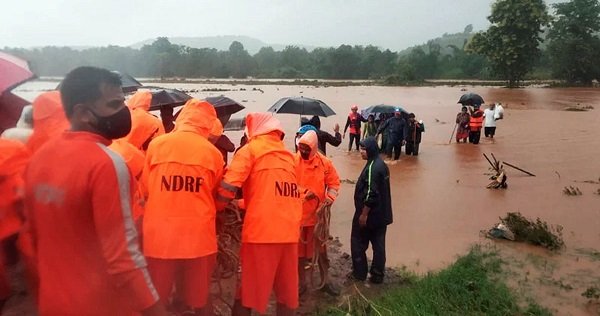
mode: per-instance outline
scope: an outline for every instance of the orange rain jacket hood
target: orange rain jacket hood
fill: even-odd
[[[163,124],[158,118],[148,112],[152,98],[152,94],[148,91],[138,91],[128,100],[127,105],[131,111],[131,115],[132,125],[130,133],[126,136],[124,138],[138,149],[145,150],[148,141],[157,137],[165,133]]]
[[[270,114],[266,113],[251,113],[246,116],[246,125],[245,132],[249,140],[257,136],[264,135],[272,132],[276,132],[280,133],[280,137],[284,136],[284,131],[282,126],[279,120],[278,120]]]
[[[147,91],[138,91],[128,100],[127,105],[130,109],[131,110],[141,109],[145,111],[149,111],[152,99],[152,95],[151,92]]]
[[[33,102],[33,132],[26,145],[33,154],[44,144],[49,140],[54,138],[61,134],[64,130],[70,129],[70,123],[67,118],[64,111],[59,91],[51,91],[40,94]]]
[[[302,144],[308,145],[311,149],[310,156],[311,159],[315,157],[315,156],[318,151],[318,137],[315,131],[311,130],[309,130],[309,131],[299,138],[297,142],[297,145]]]
[[[216,112],[210,103],[191,99],[184,107],[177,120],[177,126],[174,131],[157,138],[151,143],[148,149],[142,179],[144,186],[148,191],[148,200],[146,204],[143,222],[144,252],[146,256],[164,259],[185,259],[196,258],[217,253],[216,226],[216,208],[214,198],[214,192],[221,180],[223,172],[223,158],[215,146],[209,142],[207,138],[216,118]]]
[[[222,124],[220,120],[218,118],[213,121],[213,124],[210,131],[210,135],[208,135],[216,141],[222,134],[223,136],[224,129]]]
[[[299,231],[302,214],[302,204],[296,178],[294,158],[293,154],[286,149],[281,139],[283,132],[280,122],[270,114],[264,113],[251,113],[246,116],[248,143],[238,150],[228,168],[218,192],[219,209],[224,208],[235,195],[238,189],[242,187],[246,211],[242,233],[242,243],[297,243],[299,239]]]
[[[299,185],[304,194],[309,191],[315,194],[317,198],[305,201],[304,200],[303,207],[302,226],[311,226],[315,225],[317,221],[316,213],[318,206],[328,198],[334,201],[337,197],[340,186],[340,180],[337,172],[331,161],[325,156],[318,152],[318,139],[317,134],[313,131],[307,131],[298,141],[299,144],[305,144],[311,147],[311,157],[307,160],[302,158],[300,152],[296,153],[295,159],[296,163],[296,173]]]
[[[214,107],[208,102],[195,99],[191,99],[186,102],[176,120],[176,126],[174,131],[184,131],[193,132],[206,138],[207,138],[213,128],[214,120],[217,116]]]

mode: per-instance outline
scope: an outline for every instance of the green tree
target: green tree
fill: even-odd
[[[595,79],[600,79],[600,38],[598,34],[600,30],[600,2],[596,0],[572,0],[565,3],[559,3],[553,5],[556,10],[556,18],[552,25],[548,37],[550,41],[548,47],[553,73],[556,78],[564,79],[571,83],[580,83],[588,85]]]
[[[177,67],[181,59],[181,53],[182,47],[171,43],[166,37],[158,37],[152,44],[143,46],[141,50],[142,57],[146,63],[146,68],[149,75],[158,75],[162,78],[178,74]]]
[[[281,52],[280,73],[287,74],[283,76],[284,78],[293,77],[299,77],[306,76],[306,72],[308,68],[309,64],[309,54],[305,48],[301,48],[296,46],[286,46],[284,50]]]
[[[237,41],[233,41],[230,46],[228,52],[228,64],[230,71],[230,75],[236,78],[244,78],[248,76],[253,72],[254,68],[254,61],[247,51],[245,49],[242,43]]]
[[[333,51],[332,60],[332,70],[331,77],[335,79],[351,79],[354,77],[354,73],[356,66],[360,60],[360,58],[353,49],[353,47],[349,45],[342,45]]]
[[[550,17],[547,12],[547,8],[543,0],[497,0],[492,6],[492,11],[488,19],[491,25],[487,31],[476,33],[468,46],[469,50],[486,56],[490,63],[493,72],[509,82],[509,87],[515,87],[533,67],[540,51],[538,47],[541,41],[541,29],[549,23]]]
[[[273,78],[275,75],[275,73],[280,64],[280,53],[276,52],[272,47],[262,47],[253,57],[254,60],[257,66],[258,73],[256,74],[260,77],[267,78]]]

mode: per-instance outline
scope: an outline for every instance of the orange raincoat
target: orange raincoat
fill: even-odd
[[[0,138],[0,244],[6,238],[14,235],[20,231],[23,223],[22,216],[20,207],[23,196],[24,185],[23,176],[24,170],[30,158],[29,152],[22,142]],[[3,249],[0,249],[0,301],[6,298],[10,295],[10,288],[3,261]]]
[[[33,132],[27,143],[27,146],[33,154],[44,144],[49,140],[58,136],[65,130],[70,129],[70,124],[65,115],[59,91],[51,91],[40,94],[33,102]]]
[[[284,146],[282,141],[283,129],[277,119],[266,113],[249,113],[246,118],[248,143],[236,153],[225,175],[218,192],[219,208],[224,208],[229,201],[234,198],[236,190],[242,187],[246,210],[242,234],[242,243],[297,243],[299,239],[300,223],[302,215],[302,203],[295,172],[294,156]]]
[[[17,203],[22,199],[24,186],[23,179],[23,174],[26,166],[29,160],[30,153],[23,144],[17,141],[4,139],[0,139],[0,241],[18,232],[22,224],[21,218],[19,214],[20,210],[16,209]]]
[[[317,221],[316,213],[319,203],[325,202],[325,198],[329,198],[333,202],[337,197],[340,184],[340,180],[336,170],[331,161],[326,157],[318,152],[318,135],[313,131],[308,131],[299,139],[298,144],[307,144],[311,149],[311,153],[308,161],[302,158],[300,152],[297,152],[295,157],[296,165],[296,173],[300,187],[315,194],[317,198],[304,201],[303,208],[302,226],[314,226]]]
[[[165,133],[163,125],[159,118],[156,117],[148,112],[149,110],[152,99],[152,94],[148,91],[138,91],[128,100],[127,104],[131,111],[131,115],[132,125],[130,133],[126,136],[124,138],[138,149],[145,150],[149,141]]]
[[[143,225],[145,255],[153,258],[174,259],[195,258],[217,253],[216,228],[216,209],[214,199],[215,188],[221,180],[223,172],[223,160],[220,153],[207,139],[217,115],[214,109],[208,102],[192,99],[187,102],[177,120],[175,130],[154,140],[148,148],[143,175],[144,187],[148,189],[148,200],[146,206]]]

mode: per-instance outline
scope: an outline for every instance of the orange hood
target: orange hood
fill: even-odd
[[[131,110],[140,109],[147,111],[149,111],[152,99],[152,95],[151,92],[147,91],[138,91],[128,100],[127,105]]]
[[[212,127],[210,131],[210,136],[213,137],[217,138],[221,136],[223,134],[224,130],[223,126],[220,120],[218,118],[214,120]]]
[[[187,131],[194,132],[204,137],[208,137],[213,127],[215,118],[217,118],[215,109],[211,104],[205,101],[201,101],[196,99],[189,99],[184,106],[176,120],[175,132],[180,131]]]
[[[31,152],[33,153],[41,147],[44,143],[70,128],[70,124],[65,115],[59,91],[51,91],[40,94],[33,102],[33,132],[28,141],[27,145]]]
[[[126,140],[138,149],[143,149],[145,143],[149,140],[164,134],[164,128],[161,121],[150,113],[140,109],[141,110],[131,110],[131,117],[132,125],[130,133],[124,137]]]
[[[310,130],[304,134],[298,141],[298,144],[303,144],[307,145],[311,148],[310,157],[311,158],[315,156],[317,152],[318,148],[318,137],[315,131],[311,130]]]
[[[284,136],[284,131],[281,125],[280,121],[270,114],[268,113],[249,113],[246,117],[246,134],[249,140],[257,136],[268,134],[272,132],[277,132]]]

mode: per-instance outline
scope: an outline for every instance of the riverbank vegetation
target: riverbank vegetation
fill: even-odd
[[[540,306],[531,300],[516,294],[509,288],[504,280],[506,276],[503,269],[504,262],[496,252],[475,247],[466,255],[459,258],[456,262],[440,272],[429,274],[423,277],[409,276],[405,277],[405,282],[395,285],[373,297],[366,296],[360,289],[363,285],[355,287],[354,294],[347,297],[336,306],[322,308],[317,314],[322,315],[438,315],[552,315],[549,310]]]

